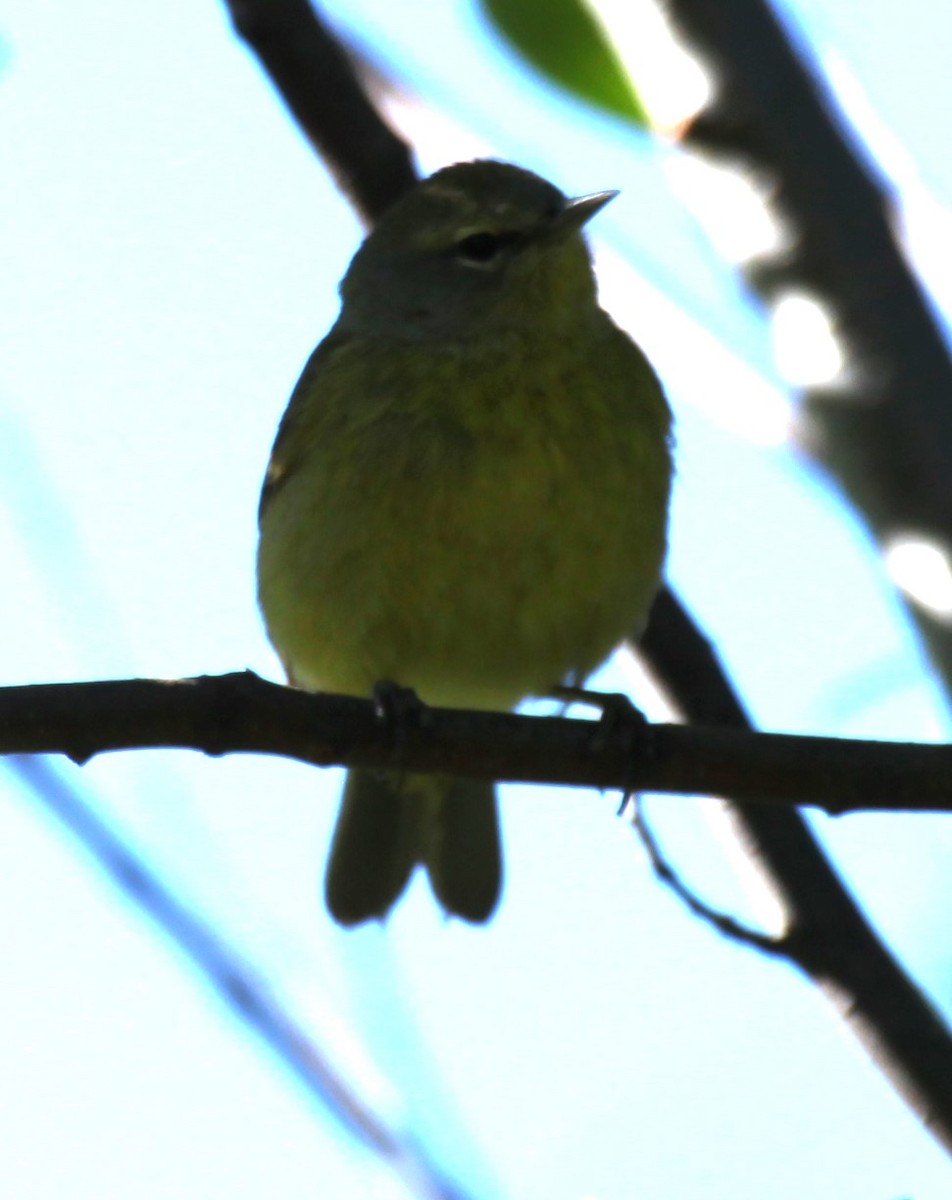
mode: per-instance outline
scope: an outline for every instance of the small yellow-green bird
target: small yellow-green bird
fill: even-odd
[[[530,171],[492,160],[450,165],[417,185],[387,211],[357,252],[341,284],[341,315],[305,366],[277,434],[261,497],[257,590],[269,635],[293,684],[304,688],[368,696],[378,681],[394,681],[433,705],[500,710],[591,672],[624,636],[642,627],[662,574],[671,474],[670,413],[659,382],[643,353],[600,307],[582,226],[616,194],[608,191],[572,200]],[[417,863],[423,865],[443,909],[474,923],[488,920],[498,901],[503,871],[493,785],[481,781],[354,770],[348,776],[325,879],[330,914],[345,926],[388,915]]]

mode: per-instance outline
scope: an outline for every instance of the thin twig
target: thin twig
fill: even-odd
[[[689,889],[664,856],[644,814],[643,798],[639,793],[628,797],[626,807],[630,812],[630,821],[644,846],[654,873],[685,905],[692,914],[710,925],[725,937],[773,956],[790,958],[784,938],[773,937],[743,924],[736,919],[710,906]]]

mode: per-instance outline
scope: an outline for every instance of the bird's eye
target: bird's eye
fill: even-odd
[[[455,248],[458,255],[464,261],[475,264],[486,264],[493,260],[504,245],[505,239],[495,234],[484,232],[477,232],[466,237],[457,243]]]

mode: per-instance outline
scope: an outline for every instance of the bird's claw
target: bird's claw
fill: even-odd
[[[590,751],[594,756],[621,740],[626,757],[645,753],[646,741],[642,735],[649,725],[647,718],[632,702],[627,695],[620,693],[597,693],[576,685],[558,685],[551,690],[553,698],[563,700],[567,706],[572,703],[582,703],[598,709],[601,715],[595,726],[590,742]],[[617,815],[622,816],[635,794],[632,789],[626,788],[623,793]]]
[[[620,693],[598,693],[576,685],[558,685],[550,692],[553,698],[564,701],[566,706],[572,703],[582,703],[598,709],[601,714],[592,743],[593,750],[597,750],[610,742],[618,732],[628,736],[644,729],[648,722],[646,717],[632,702],[627,695]]]
[[[415,691],[390,680],[379,680],[374,684],[372,695],[376,717],[387,729],[390,734],[394,747],[398,749],[406,742],[410,729],[419,725],[426,707]]]

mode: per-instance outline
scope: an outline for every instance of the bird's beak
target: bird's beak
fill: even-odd
[[[592,217],[620,193],[616,190],[611,190],[569,199],[560,213],[555,218],[549,230],[556,237],[566,236],[581,229]]]

